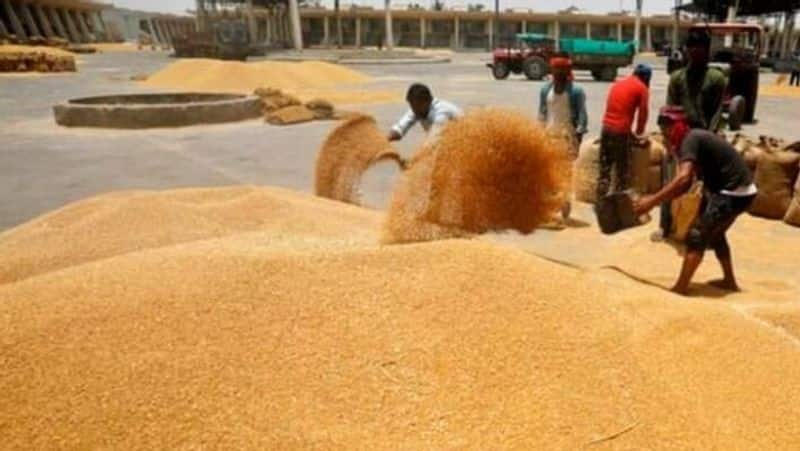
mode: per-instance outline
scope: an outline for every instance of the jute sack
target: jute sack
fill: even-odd
[[[592,139],[585,139],[580,147],[578,157],[575,163],[574,181],[574,189],[576,200],[589,203],[596,203],[596,194],[599,171],[599,162],[600,138],[594,138]]]
[[[794,186],[794,195],[786,214],[784,217],[784,221],[788,224],[800,227],[800,176],[798,176]]]
[[[643,194],[648,192],[650,181],[650,170],[652,153],[652,149],[656,144],[651,139],[643,147],[635,144],[631,147],[631,187],[638,193]]]
[[[703,196],[703,186],[702,182],[695,182],[688,192],[681,196],[675,199],[671,203],[671,210],[673,219],[671,235],[678,241],[683,242],[687,235],[689,230],[699,214]]]
[[[750,209],[751,214],[772,219],[782,219],[786,214],[792,201],[793,191],[793,186],[798,174],[798,165],[800,161],[800,154],[789,152],[765,153],[760,159],[755,174],[755,182],[758,188],[758,193]]]

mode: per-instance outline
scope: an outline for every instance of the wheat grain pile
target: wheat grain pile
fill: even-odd
[[[436,139],[426,144],[425,157],[419,159],[424,167],[406,174],[405,178],[419,177],[425,180],[409,181],[393,198],[386,229],[385,242],[406,242],[417,233],[397,226],[392,216],[405,217],[413,216],[425,222],[469,233],[482,233],[492,230],[514,229],[527,234],[548,220],[560,209],[569,188],[570,166],[566,144],[545,131],[543,127],[520,112],[498,108],[485,108],[471,111],[462,118],[446,125]],[[410,194],[415,199],[401,199]]]
[[[400,157],[378,126],[373,116],[359,115],[348,119],[332,130],[326,138],[317,156],[315,167],[315,195],[353,204],[359,204],[359,186],[362,175],[370,166],[382,160],[391,159],[400,162]]]
[[[42,46],[12,45],[8,44],[0,45],[0,73],[7,72],[73,72],[77,70],[76,65],[75,55],[71,52],[54,47]]]
[[[625,449],[793,449],[800,434],[800,347],[793,335],[715,301],[683,301],[664,292],[600,272],[579,271],[489,243],[457,240],[401,246],[375,246],[379,213],[273,188],[236,188],[116,193],[69,206],[0,235],[3,282],[0,286],[0,424],[5,448],[183,448],[272,449],[327,448],[370,449],[579,449],[589,447]],[[30,262],[26,274],[9,274],[20,260]],[[145,197],[155,210],[143,210]]]

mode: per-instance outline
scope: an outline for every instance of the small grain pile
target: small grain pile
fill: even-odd
[[[763,85],[759,87],[759,94],[761,95],[774,97],[795,98],[800,98],[800,87],[792,86],[785,84],[773,84],[771,85]]]
[[[37,46],[13,45],[0,45],[0,73],[7,72],[39,72],[43,73],[58,72],[75,72],[77,69],[75,57],[73,53],[55,47]]]
[[[428,143],[421,152],[424,157],[418,158],[404,178],[409,179],[417,177],[422,180],[408,180],[392,199],[384,242],[408,242],[411,237],[428,235],[401,230],[396,224],[409,221],[395,219],[413,217],[426,222],[468,233],[482,233],[492,230],[512,229],[528,234],[552,216],[561,206],[567,193],[570,175],[569,158],[565,143],[545,131],[542,126],[516,111],[497,108],[486,108],[471,111],[462,118],[447,124],[436,139]],[[419,196],[419,199],[403,199],[409,195]]]
[[[293,106],[288,106],[271,112],[267,114],[265,120],[269,123],[275,125],[289,125],[313,121],[315,118],[315,113],[303,105],[297,105]]]
[[[186,448],[257,449],[588,449],[794,449],[800,432],[800,348],[788,320],[781,330],[770,322],[797,317],[793,309],[758,311],[764,321],[716,300],[685,302],[670,294],[605,272],[576,270],[493,244],[463,240],[385,247],[371,245],[379,214],[322,199],[277,189],[246,187],[114,194],[70,206],[0,235],[2,277],[24,253],[32,264],[29,278],[0,285],[0,422],[4,446],[11,449]]]
[[[363,173],[372,165],[383,160],[392,159],[401,164],[400,157],[381,131],[372,117],[363,115],[350,118],[331,131],[324,142],[318,154],[315,167],[315,195],[348,203],[359,204],[358,188]]]

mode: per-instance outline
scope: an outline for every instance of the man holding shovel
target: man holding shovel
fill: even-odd
[[[634,203],[634,214],[644,215],[660,203],[674,199],[689,190],[695,177],[703,180],[705,189],[700,213],[691,227],[686,238],[687,247],[679,277],[671,291],[686,296],[692,278],[703,258],[704,250],[712,247],[723,270],[723,279],[710,282],[713,286],[732,291],[739,290],[734,274],[730,247],[725,234],[739,215],[747,210],[757,194],[757,189],[753,182],[753,176],[743,159],[729,143],[710,131],[692,128],[682,107],[666,106],[660,111],[658,122],[666,139],[667,147],[672,155],[678,162],[677,175],[657,193],[637,199]]]

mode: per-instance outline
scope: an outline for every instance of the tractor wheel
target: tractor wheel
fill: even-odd
[[[728,107],[728,122],[730,130],[737,131],[741,129],[741,126],[745,116],[747,107],[745,98],[741,96],[736,96],[732,98]]]
[[[615,81],[618,75],[618,68],[611,66],[605,66],[600,70],[599,75],[600,80],[610,82]]]
[[[529,80],[542,80],[548,72],[548,68],[547,64],[543,58],[539,57],[531,57],[526,59],[523,63],[523,72]]]
[[[502,80],[508,78],[510,73],[510,69],[507,63],[503,62],[496,62],[492,68],[492,73],[493,77],[497,80]]]

